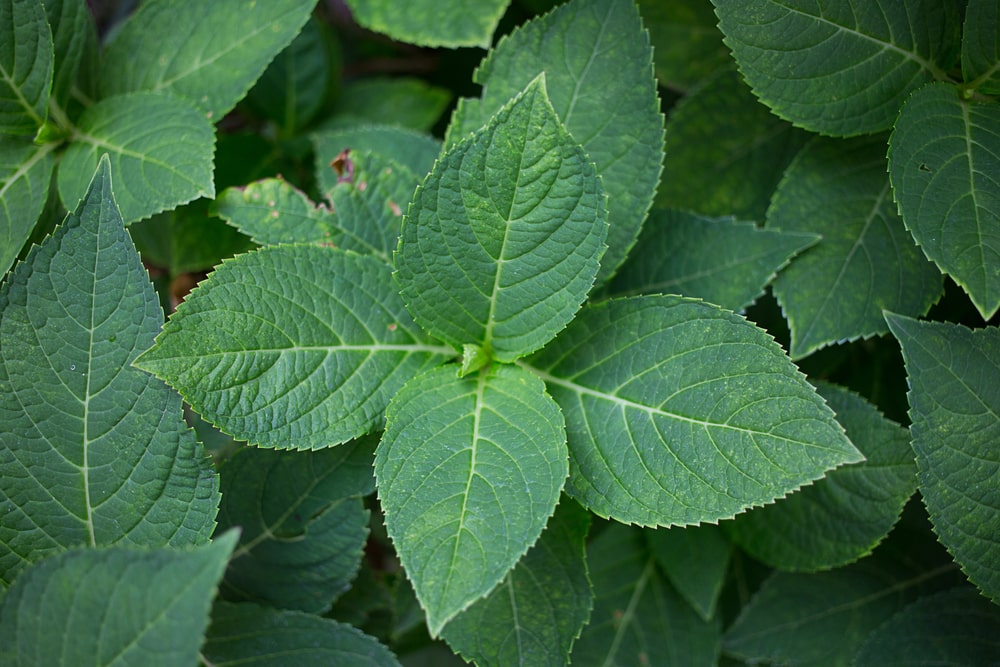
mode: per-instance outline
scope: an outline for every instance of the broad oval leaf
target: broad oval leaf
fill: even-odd
[[[598,515],[645,526],[686,525],[729,518],[753,506],[765,504],[819,478],[838,465],[860,461],[862,457],[845,436],[834,415],[771,337],[736,314],[702,302],[669,295],[613,299],[584,310],[554,342],[526,362],[542,377],[566,416],[571,465],[567,492]]]
[[[562,126],[546,96],[544,78],[540,77],[480,130],[445,153],[417,191],[404,221],[395,260],[401,294],[415,320],[433,335],[454,345],[477,344],[499,361],[510,361],[540,348],[569,322],[592,286],[604,248],[607,225],[600,180],[586,154]]]
[[[87,188],[86,174],[92,173],[101,155],[108,154],[117,179],[116,198],[126,225],[201,197],[213,197],[215,193],[213,181],[213,160],[215,141],[213,127],[190,104],[179,98],[159,93],[136,93],[99,102],[86,110],[78,122],[74,139],[62,157],[58,170],[58,190],[64,205],[72,209]]]
[[[712,0],[719,18],[719,26],[745,78],[761,100],[778,115],[807,130],[835,136],[851,136],[888,130],[908,94],[931,78],[944,78],[958,50],[959,12],[955,5],[934,0],[870,0],[861,4],[830,0]]]
[[[13,269],[0,289],[0,578],[9,583],[23,566],[73,545],[137,544],[155,546],[205,542],[211,534],[219,500],[216,476],[183,418],[180,398],[155,378],[131,367],[132,360],[151,344],[164,319],[159,301],[114,205],[107,159],[103,159],[84,200],[56,231]]]
[[[990,319],[1000,307],[1000,104],[961,99],[954,86],[943,84],[929,84],[912,95],[901,110],[889,143],[889,173],[900,212],[906,225],[926,255],[966,290],[984,319]]]
[[[315,449],[341,443],[380,427],[389,400],[405,382],[426,367],[454,354],[453,349],[430,342],[414,325],[394,289],[390,267],[376,259],[318,245],[272,246],[226,261],[184,301],[164,327],[154,346],[137,360],[136,364],[166,380],[206,419],[234,437],[269,448]]]
[[[46,123],[49,99],[53,78],[54,61],[52,36],[42,3],[38,0],[8,0],[0,6],[0,42],[4,45],[0,52],[0,134],[32,135]]]
[[[990,94],[1000,93],[1000,7],[992,0],[969,0],[965,10],[961,57],[963,77],[967,84],[983,93]]]
[[[6,273],[30,236],[47,200],[54,164],[53,151],[57,145],[52,143],[37,145],[27,139],[0,138],[0,199],[4,203],[0,207],[0,276]]]
[[[268,178],[250,183],[243,187],[231,187],[223,191],[210,207],[210,213],[219,216],[261,245],[302,242],[316,242],[329,243],[334,240],[336,233],[332,212],[324,206],[316,206],[302,191],[280,178]]]
[[[546,394],[543,383],[519,367],[499,365],[465,377],[458,377],[454,364],[427,371],[406,384],[389,405],[386,430],[376,454],[375,472],[387,530],[427,617],[430,633],[436,636],[450,619],[495,588],[537,539],[554,510],[567,476],[567,459],[563,418],[556,403]]]
[[[993,327],[973,331],[959,325],[918,321],[895,314],[886,314],[889,326],[901,345],[908,378],[912,443],[919,472],[919,488],[937,534],[975,585],[994,601],[1000,603],[1000,554],[996,548],[1000,513],[1000,489],[995,482],[1000,476],[1000,457],[996,452],[1000,436],[1000,329]]]
[[[494,31],[511,0],[478,0],[472,5],[463,0],[412,0],[402,3],[391,0],[346,0],[354,19],[365,28],[386,34],[396,40],[424,46],[447,47],[475,47],[488,48]]]

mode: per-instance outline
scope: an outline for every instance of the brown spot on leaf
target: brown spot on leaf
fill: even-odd
[[[353,162],[350,158],[351,148],[344,148],[331,163],[331,165],[338,177],[337,183],[353,183],[354,173],[355,167]]]

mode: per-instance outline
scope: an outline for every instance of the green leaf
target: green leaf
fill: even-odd
[[[703,620],[662,577],[653,558],[645,548],[642,530],[612,524],[588,548],[587,559],[590,566],[595,598],[593,616],[574,647],[571,663],[575,666],[623,667],[637,665],[656,665],[660,667],[714,667],[719,657],[721,622]]]
[[[82,203],[50,237],[15,266],[0,290],[0,518],[0,579],[8,583],[23,566],[71,546],[124,543],[154,546],[205,542],[213,531],[218,502],[217,479],[192,432],[183,423],[180,398],[155,379],[131,367],[132,360],[151,343],[164,320],[158,299],[123,226],[112,196],[108,161],[104,158]]]
[[[478,0],[473,6],[463,0],[409,0],[405,3],[399,3],[392,0],[346,0],[355,21],[366,28],[389,35],[395,40],[424,46],[447,47],[475,47],[488,48],[493,33],[511,0]]]
[[[656,199],[656,207],[686,209],[710,216],[733,216],[762,222],[774,191],[785,169],[809,138],[808,134],[779,119],[758,102],[734,69],[726,67],[714,74],[693,90],[672,109],[667,126],[670,142]]]
[[[813,571],[837,567],[854,561],[868,554],[889,532],[898,519],[905,504],[917,488],[916,469],[907,431],[881,415],[875,407],[859,396],[835,385],[820,384],[818,390],[832,408],[854,444],[866,456],[866,461],[834,470],[824,478],[773,505],[752,510],[727,526],[734,541],[755,558],[773,567],[788,571]]]
[[[58,185],[60,197],[67,208],[72,208],[87,189],[87,174],[93,173],[101,155],[108,154],[118,181],[116,196],[124,221],[130,223],[201,197],[215,197],[212,175],[215,139],[212,126],[187,102],[172,96],[156,93],[137,93],[102,101],[90,107],[79,120],[73,142],[63,156],[58,169]]]
[[[212,610],[211,620],[202,653],[209,663],[216,667],[284,667],[292,662],[297,667],[325,667],[338,664],[362,667],[398,667],[399,663],[388,649],[373,638],[348,625],[302,612],[274,610],[247,603],[239,604],[216,602]]]
[[[874,0],[858,6],[838,0],[712,0],[719,18],[719,25],[742,73],[758,97],[779,116],[809,130],[833,136],[851,136],[888,130],[907,95],[932,78],[944,79],[958,51],[959,13],[957,5],[936,0],[913,0],[902,4],[893,0]]]
[[[38,0],[7,0],[0,5],[0,66],[0,134],[32,135],[45,124],[49,99],[53,78],[53,40],[42,3]]]
[[[770,336],[736,314],[702,302],[666,295],[611,300],[585,309],[556,340],[527,362],[544,380],[566,417],[571,466],[567,492],[596,514],[639,525],[683,525],[727,519],[752,506],[768,503],[818,478],[835,466],[862,460],[829,409]]]
[[[323,205],[317,206],[302,192],[281,178],[268,178],[239,187],[226,188],[210,206],[210,213],[220,217],[261,245],[302,242],[332,243],[337,233],[331,211]]]
[[[48,558],[27,570],[11,587],[0,606],[0,662],[11,667],[60,664],[178,666],[195,664],[208,620],[211,599],[237,537],[235,532],[219,537],[212,544],[184,550],[168,549],[143,550],[134,548],[76,549]]]
[[[962,100],[954,87],[946,84],[931,84],[914,93],[902,109],[889,143],[889,173],[903,220],[924,253],[967,292],[984,319],[990,319],[1000,307],[1000,179],[1000,104]]]
[[[97,32],[93,14],[84,0],[44,0],[43,4],[52,35],[54,51],[54,73],[50,103],[64,108],[69,101],[72,89],[76,84],[79,71],[84,58],[86,49],[97,43]]]
[[[961,57],[963,77],[970,86],[986,94],[1000,94],[1000,10],[995,3],[988,0],[969,0],[965,12]]]
[[[428,628],[435,637],[452,618],[495,588],[541,533],[554,510],[567,475],[567,459],[562,415],[539,380],[518,367],[499,365],[463,378],[457,377],[455,366],[449,365],[426,372],[406,384],[389,404],[386,429],[376,454],[375,472],[387,530],[427,617]]]
[[[510,361],[540,348],[570,321],[592,286],[604,248],[607,226],[601,182],[586,154],[562,126],[546,95],[544,78],[539,78],[480,130],[446,152],[415,194],[403,226],[395,261],[402,296],[415,320],[433,335],[458,347],[471,342],[486,348],[496,360]]]
[[[768,211],[767,228],[820,234],[823,240],[798,257],[774,282],[774,292],[788,320],[791,331],[790,356],[796,360],[830,344],[886,333],[882,310],[892,310],[916,316],[925,314],[942,293],[942,280],[939,272],[920,252],[905,229],[893,203],[886,168],[884,139],[872,136],[845,141],[819,138],[810,143],[789,167]]]
[[[544,72],[548,96],[560,120],[596,164],[608,202],[608,250],[602,260],[597,284],[609,278],[623,261],[634,242],[653,199],[662,166],[664,139],[663,121],[652,70],[652,48],[633,0],[573,0],[511,32],[492,49],[473,76],[476,82],[484,86],[482,99],[461,99],[448,132],[448,144],[453,145],[480,126],[539,75]]]
[[[642,250],[629,260],[612,282],[609,291],[616,296],[659,293],[696,297],[738,312],[751,304],[763,293],[766,286],[792,257],[819,240],[818,235],[760,229],[753,224],[730,218],[711,218],[692,213],[672,210],[654,210],[640,235],[638,245]]]
[[[154,346],[135,362],[173,385],[201,415],[230,435],[262,446],[283,449],[316,449],[342,443],[381,426],[387,402],[407,380],[455,351],[428,341],[409,318],[394,288],[389,267],[375,259],[325,246],[272,246],[226,261],[193,291],[165,325]]]
[[[912,665],[992,665],[1000,653],[1000,610],[979,595],[970,587],[962,587],[920,599],[877,627],[862,646],[853,663],[852,667],[906,667]]]
[[[254,448],[244,448],[225,463],[221,471],[222,503],[220,507],[218,534],[235,525],[241,528],[240,542],[233,554],[222,584],[224,598],[235,601],[250,600],[276,607],[321,614],[328,610],[336,596],[345,591],[357,573],[368,532],[369,515],[360,498],[374,491],[373,458],[376,439],[368,438],[338,447],[308,452],[287,452]]]
[[[997,537],[1000,526],[1000,492],[995,482],[1000,472],[1000,459],[996,444],[1000,435],[1000,396],[996,380],[1000,375],[1000,329],[993,327],[974,331],[958,325],[917,321],[887,312],[886,317],[893,334],[901,344],[908,378],[912,444],[916,454],[920,491],[938,535],[974,584],[995,602],[1000,602],[1000,552],[997,548]]]
[[[209,200],[201,199],[171,211],[158,214],[149,219],[131,225],[129,231],[144,260],[154,266],[165,268],[172,277],[187,272],[207,271],[224,259],[255,248],[255,244],[246,236],[217,218],[208,215]]]
[[[0,237],[0,277],[8,270],[30,236],[45,205],[54,166],[53,151],[55,144],[36,145],[26,139],[0,137]]]
[[[448,89],[431,85],[422,79],[414,77],[369,77],[348,83],[335,109],[337,123],[351,121],[399,126],[425,132],[430,131],[449,105],[453,95]]]
[[[721,528],[710,523],[698,526],[680,527],[645,531],[649,548],[670,583],[704,620],[708,621],[713,618],[719,595],[725,582],[733,546]]]
[[[356,125],[351,127],[321,132],[312,135],[315,150],[317,180],[321,191],[329,193],[337,184],[340,176],[331,166],[344,150],[361,152],[370,151],[405,166],[421,178],[430,171],[441,150],[441,142],[432,136],[404,128],[384,125]]]
[[[124,24],[107,49],[102,70],[101,91],[104,97],[142,91],[159,91],[173,93],[188,99],[212,122],[220,120],[247,92],[278,52],[288,45],[307,21],[317,0],[269,0],[265,2],[246,0],[217,0],[193,5],[185,0],[147,0]]]
[[[593,598],[587,574],[584,543],[591,516],[573,501],[563,500],[539,539],[501,583],[488,596],[454,618],[442,631],[443,638],[457,651],[480,667],[514,665],[566,665],[572,644],[589,618]]]
[[[637,0],[639,11],[649,31],[656,73],[661,85],[679,91],[686,91],[704,79],[721,66],[729,61],[729,54],[723,43],[711,5],[703,0],[677,0],[667,3],[656,0]]]

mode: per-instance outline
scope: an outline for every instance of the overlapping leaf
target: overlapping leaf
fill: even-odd
[[[346,0],[355,20],[368,29],[383,33],[399,41],[426,46],[461,47],[489,47],[492,35],[511,0],[479,0],[474,4],[469,4],[463,0],[410,0],[403,4],[390,0]]]
[[[765,504],[823,476],[831,468],[863,459],[850,443],[829,409],[770,336],[733,313],[703,302],[669,296],[651,296],[611,300],[584,310],[559,337],[527,362],[544,380],[566,416],[570,457],[570,476],[566,491],[598,515],[647,526],[686,525],[731,517],[752,506]]]
[[[85,0],[45,0],[43,4],[52,35],[54,51],[54,72],[50,102],[65,107],[70,97],[72,89],[76,83],[79,69],[88,49],[97,49],[97,32],[93,14]]]
[[[405,166],[421,179],[432,167],[441,150],[441,142],[432,136],[408,129],[389,125],[367,124],[319,132],[312,136],[315,150],[317,181],[322,192],[330,192],[342,177],[332,165],[343,151],[370,151]]]
[[[701,617],[707,621],[713,618],[720,593],[725,582],[733,547],[720,526],[709,524],[679,528],[646,530],[647,542],[650,550],[666,577],[673,586]]]
[[[399,76],[386,77],[369,77],[348,83],[336,105],[334,121],[396,125],[418,131],[429,132],[448,106],[453,96],[448,89],[432,85],[422,78]]]
[[[36,145],[26,139],[5,138],[0,138],[0,277],[8,270],[29,237],[43,209],[48,193],[54,162],[52,151],[54,144]]]
[[[389,405],[386,430],[376,455],[375,471],[386,527],[423,608],[431,634],[436,636],[453,617],[495,588],[536,540],[553,512],[566,479],[567,459],[562,415],[538,378],[515,366],[497,365],[470,376],[457,377],[455,365],[430,370],[406,384]]]
[[[38,0],[8,0],[0,6],[0,68],[0,134],[32,135],[45,123],[53,75],[53,40],[42,3]]]
[[[387,402],[405,382],[425,367],[453,354],[452,349],[430,342],[414,325],[394,289],[389,267],[375,259],[319,245],[271,246],[223,263],[175,312],[152,348],[136,362],[174,385],[199,413],[224,431],[240,439],[275,448],[315,449],[341,443],[381,426]]]
[[[210,212],[222,218],[261,245],[300,242],[312,242],[333,243],[337,234],[332,212],[322,206],[316,206],[305,194],[283,179],[269,178],[250,183],[243,187],[234,187],[225,189],[213,203]]]
[[[641,16],[649,31],[653,50],[656,73],[661,85],[680,91],[686,91],[707,77],[716,69],[728,62],[729,54],[723,43],[711,5],[703,0],[677,0],[666,3],[655,0],[637,0]]]
[[[988,0],[969,0],[965,10],[965,19],[962,40],[962,52],[961,57],[963,78],[976,89],[988,94],[1000,94],[1000,10],[995,3]]]

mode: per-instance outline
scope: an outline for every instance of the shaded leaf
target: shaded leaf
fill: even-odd
[[[333,216],[327,207],[314,205],[305,194],[281,178],[269,178],[250,183],[243,187],[226,188],[210,206],[210,213],[222,218],[261,245],[300,242],[315,242],[330,243],[335,240],[336,229],[332,220]]]
[[[963,77],[968,84],[984,93],[991,94],[1000,93],[1000,8],[989,0],[969,0],[965,10],[965,18],[962,39],[962,50],[961,57]]]
[[[93,14],[85,0],[44,0],[43,4],[52,35],[54,51],[54,72],[50,104],[57,104],[64,109],[69,100],[87,49],[95,46],[97,42],[97,32]]]
[[[441,142],[430,135],[395,126],[366,124],[319,132],[312,135],[313,143],[315,148],[317,181],[322,192],[329,192],[336,186],[340,177],[331,164],[346,150],[361,152],[370,151],[405,166],[421,179],[429,172],[441,150]]]
[[[645,531],[649,548],[667,579],[700,616],[707,621],[713,618],[718,598],[724,584],[732,552],[732,545],[721,528],[710,523],[697,526],[678,527]]]
[[[26,139],[3,137],[0,141],[0,237],[0,277],[8,270],[30,236],[45,205],[54,166],[53,151],[55,144],[36,145]]]
[[[448,89],[432,85],[422,79],[414,77],[366,77],[346,85],[343,93],[336,106],[336,116],[334,120],[338,123],[350,122],[372,124],[396,125],[418,131],[429,132],[448,106],[453,96]]]
[[[703,0],[676,0],[666,3],[655,0],[638,0],[639,11],[649,31],[653,50],[655,69],[660,85],[684,92],[701,81],[729,60],[729,55],[716,24],[717,20],[710,3]]]
[[[32,135],[46,123],[48,104],[53,78],[53,40],[42,3],[38,0],[8,0],[0,6],[0,42],[4,45],[0,52],[0,134]]]
[[[480,0],[471,5],[462,0],[410,0],[403,4],[389,0],[346,0],[354,19],[365,28],[387,34],[395,40],[424,46],[451,47],[475,47],[488,48],[494,31],[511,0]]]

